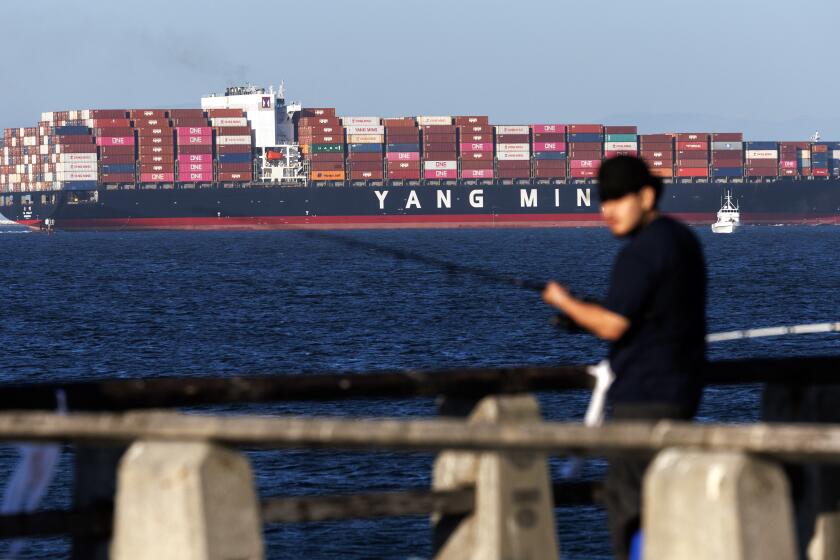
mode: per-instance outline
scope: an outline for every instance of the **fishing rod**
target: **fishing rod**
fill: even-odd
[[[431,266],[449,273],[469,275],[482,279],[486,282],[511,286],[533,292],[541,293],[548,283],[519,278],[481,268],[460,264],[408,250],[390,247],[337,234],[316,230],[298,230],[311,237],[328,240],[351,248],[367,250],[391,256],[398,259],[416,262]],[[737,330],[707,334],[706,340],[709,344],[735,340],[741,340],[780,336],[840,332],[840,322],[826,322],[809,324]],[[569,317],[561,312],[551,318],[551,324],[572,334],[580,334],[586,332]],[[589,303],[597,301],[589,298],[582,298]]]

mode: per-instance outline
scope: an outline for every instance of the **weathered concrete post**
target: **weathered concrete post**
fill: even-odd
[[[644,556],[645,560],[780,560],[793,560],[797,557],[794,522],[787,481],[780,466],[739,453],[705,453],[693,450],[669,449],[660,453],[649,468],[645,478],[643,497]]]
[[[434,467],[433,484],[435,489],[452,489],[472,485],[476,488],[475,510],[460,523],[437,554],[436,560],[508,560],[529,559],[550,560],[559,558],[553,507],[553,500],[546,456],[534,453],[479,453],[445,452],[439,455]],[[480,402],[469,419],[470,423],[491,423],[500,424],[540,421],[539,405],[531,395],[488,397]]]
[[[126,453],[120,465],[114,520],[114,533],[111,552],[113,560],[257,560],[263,558],[262,527],[250,466],[246,458],[239,453],[207,443],[152,442],[140,441],[133,444]]]
[[[814,533],[807,549],[807,556],[808,560],[830,560],[840,558],[840,513],[834,512],[826,512],[818,515],[816,521]]]

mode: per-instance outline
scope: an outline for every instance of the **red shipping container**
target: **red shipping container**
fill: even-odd
[[[400,161],[398,162],[388,162],[388,170],[420,170],[420,161]]]
[[[230,172],[225,172],[221,171],[218,173],[219,181],[228,182],[249,182],[253,180],[253,176],[252,172],[248,171],[244,172],[240,171]]]
[[[308,158],[310,161],[323,162],[339,162],[344,161],[344,153],[312,153],[314,154],[309,154]],[[371,154],[375,156],[379,154],[377,154]]]
[[[707,160],[699,160],[687,159],[677,158],[677,166],[685,168],[704,168],[708,167],[709,163]]]
[[[637,134],[638,130],[637,126],[604,126],[604,134]]]
[[[530,179],[530,170],[526,168],[523,169],[512,169],[498,170],[497,175],[499,179]]]
[[[562,134],[565,136],[566,129],[566,125],[560,124],[534,124],[530,126],[534,134],[542,134],[544,133],[549,134]]]
[[[251,163],[218,163],[218,172],[239,172],[237,173],[253,171],[252,170],[253,167]]]
[[[115,136],[119,137],[134,136],[134,129],[128,125],[126,126],[98,126],[93,129],[93,133],[97,136]]]
[[[463,143],[493,143],[493,138],[492,134],[462,134],[460,137],[460,141]]]
[[[780,169],[779,171],[779,175],[782,176],[795,176],[798,174],[797,169]]]
[[[457,127],[454,125],[426,125],[421,128],[424,134],[450,134],[455,135],[457,131]]]
[[[774,166],[749,166],[749,165],[745,167],[745,176],[756,177],[763,177],[778,176],[778,168]]]
[[[626,156],[637,157],[638,155],[636,150],[606,150],[603,158],[607,159],[620,156]]]
[[[589,133],[603,133],[603,125],[597,124],[570,124],[567,128],[568,132],[572,134]]]
[[[598,175],[598,170],[596,169],[580,168],[570,169],[569,176],[572,178],[596,178]]]
[[[475,169],[461,169],[461,177],[467,179],[492,179],[494,176],[494,171],[492,167],[487,168]]]
[[[567,174],[564,168],[558,168],[554,169],[535,169],[533,175],[534,179],[550,179],[565,178]],[[589,171],[587,170],[577,170],[580,171]]]
[[[140,183],[146,183],[173,182],[175,181],[174,170],[170,172],[141,172],[140,177]]]
[[[111,155],[103,154],[105,155],[100,155],[99,160],[100,163],[110,165],[126,165],[135,163],[135,159],[133,155],[129,156],[123,155]]]
[[[102,119],[124,119],[128,116],[128,111],[124,109],[108,110],[104,110],[101,109],[97,110],[90,110],[89,114],[90,118],[95,120]]]
[[[177,151],[178,155],[183,154],[187,155],[192,154],[201,154],[212,153],[212,146],[198,145],[179,145]],[[220,150],[219,153],[223,153]],[[248,151],[250,152],[250,147]]]
[[[127,137],[96,137],[96,144],[100,146],[134,146],[135,142],[134,136]]]
[[[245,126],[247,127],[216,127],[215,130],[217,136],[250,136],[252,133],[252,128]]]
[[[174,145],[174,140],[172,137],[156,136],[152,137],[146,136],[139,136],[137,142],[138,146],[170,146],[170,147]]]
[[[212,136],[208,135],[204,135],[200,136],[178,136],[178,146],[212,146]]]
[[[554,133],[533,133],[533,140],[535,143],[542,142],[565,142],[566,138],[564,134]]]
[[[479,134],[493,134],[493,127],[488,125],[472,125],[470,126],[459,126],[458,129],[460,135]]]
[[[820,168],[812,167],[811,172],[812,176],[817,177],[828,177],[829,175],[829,169],[827,168]]]
[[[380,170],[384,168],[382,162],[353,162],[348,165],[348,169],[352,171],[365,171]]]
[[[812,144],[810,148],[811,152],[814,153],[826,153],[828,150],[828,146],[823,144],[824,145],[820,145]]]
[[[696,150],[707,151],[709,148],[709,142],[693,141],[677,141],[676,146],[677,150]]]
[[[311,162],[309,167],[313,170],[326,171],[344,171],[344,162]]]
[[[384,172],[381,169],[377,170],[354,170],[350,171],[349,176],[349,180],[353,181],[366,180],[383,180],[384,176]]]
[[[182,163],[212,163],[212,156],[209,154],[184,154],[178,156],[178,161]]]
[[[169,116],[174,119],[178,118],[199,119],[204,117],[204,110],[195,108],[193,109],[171,109],[169,112]]]
[[[597,160],[602,158],[602,154],[600,151],[582,150],[577,150],[573,149],[568,152],[569,159],[588,160]]]
[[[170,154],[166,154],[162,155],[143,155],[139,156],[137,161],[141,164],[159,164],[174,165],[175,160],[174,155]]]
[[[530,169],[531,165],[529,161],[500,161],[496,163],[499,170],[506,169],[504,170],[519,169]],[[554,160],[542,160],[545,161],[556,161]]]
[[[211,136],[213,132],[213,128],[206,126],[201,127],[178,127],[174,129],[176,134],[179,139],[183,137],[202,136]]]
[[[347,159],[349,161],[354,161],[352,162],[361,161],[375,161],[382,162],[384,159],[382,153],[351,152]],[[336,154],[340,156],[343,154]]]
[[[134,156],[135,152],[135,146],[103,146],[99,148],[100,156],[109,155]],[[94,148],[93,152],[97,151]]]
[[[708,142],[710,135],[709,133],[676,133],[676,142],[693,142],[697,141],[704,142]]]
[[[138,154],[157,154],[173,156],[175,152],[173,145],[143,145],[141,144],[138,148]]]
[[[455,153],[457,144],[453,143],[424,143],[424,152],[434,152]]]
[[[313,135],[311,138],[311,144],[344,144],[344,136],[340,133],[333,133],[328,135]]]
[[[461,155],[462,160],[469,161],[492,161],[494,157],[492,152],[462,152]]]
[[[194,173],[181,171],[177,176],[179,182],[213,182],[213,172],[198,172]]]
[[[134,173],[106,173],[104,174],[100,174],[99,178],[100,182],[105,183],[132,183],[135,181],[135,177]]]
[[[457,170],[446,170],[437,169],[433,170],[424,170],[424,179],[457,179]]]
[[[427,152],[422,155],[424,160],[433,161],[457,161],[457,154],[454,152]]]
[[[188,173],[193,173],[200,172],[198,173],[208,172],[212,173],[213,169],[212,163],[179,163],[179,174]]]
[[[386,118],[382,120],[384,126],[387,128],[393,127],[394,128],[401,128],[416,127],[416,119],[412,117],[401,117],[399,118]]]
[[[542,169],[557,168],[561,168],[565,169],[567,166],[566,161],[562,160],[535,160],[535,168]]]
[[[171,129],[171,122],[167,119],[142,119],[138,120],[133,120],[133,127],[139,130],[152,129]]]
[[[252,148],[248,145],[225,145],[221,146],[217,146],[215,151],[219,154],[242,153],[252,153]]]
[[[168,116],[168,112],[163,109],[133,109],[129,111],[129,116],[132,120],[141,119],[146,119],[165,118]]]
[[[456,135],[444,134],[424,134],[423,139],[423,143],[457,143],[457,139]]]
[[[419,169],[415,170],[389,169],[387,173],[388,179],[393,180],[419,180],[421,173]]]
[[[154,173],[174,173],[174,163],[162,164],[164,163],[154,163],[150,164],[142,163],[139,166],[139,170],[141,174]]]
[[[419,134],[409,135],[396,135],[391,133],[387,133],[385,139],[387,144],[418,144],[420,141]]]
[[[494,147],[492,143],[472,142],[468,143],[460,143],[460,150],[462,153],[467,152],[487,152],[492,153]]]
[[[484,169],[493,168],[493,163],[492,159],[483,161],[479,160],[463,160],[461,163],[461,169]]]
[[[650,170],[650,172],[653,176],[663,178],[673,178],[673,169],[669,167],[667,168],[655,168]]]
[[[455,125],[459,126],[470,125],[489,125],[489,116],[455,116],[454,121]]]
[[[177,118],[171,120],[173,127],[204,127],[209,126],[209,119],[205,118],[194,119],[186,118]]]
[[[712,142],[743,142],[743,133],[712,133],[711,138]]]
[[[336,117],[305,117],[298,120],[298,126],[300,130],[312,127],[331,127],[333,128],[342,126],[340,119]]]
[[[497,134],[496,139],[497,144],[510,143],[528,143],[530,140],[529,135],[525,134]]]
[[[579,160],[571,159],[568,166],[572,169],[598,169],[601,164],[601,160]]]
[[[649,134],[645,135],[639,135],[639,141],[642,143],[650,143],[665,144],[672,145],[673,139],[673,135],[663,134]]]
[[[60,153],[97,153],[97,146],[94,144],[75,144],[71,145],[61,145]],[[22,155],[22,151],[18,150],[20,151],[20,155]],[[133,147],[129,147],[132,149],[133,153]]]
[[[599,142],[568,142],[567,145],[569,149],[585,150],[592,151],[601,151],[603,147],[603,143]]]

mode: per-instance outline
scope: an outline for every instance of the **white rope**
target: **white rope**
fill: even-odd
[[[707,335],[706,340],[709,343],[714,343],[727,341],[768,337],[777,336],[840,332],[840,322],[830,322],[826,323],[817,323],[786,326],[761,328],[714,333]]]

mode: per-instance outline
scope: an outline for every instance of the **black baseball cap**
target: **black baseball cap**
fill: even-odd
[[[638,193],[645,185],[654,188],[658,200],[663,188],[661,179],[652,175],[644,161],[636,157],[630,156],[617,156],[604,161],[599,170],[599,195],[601,201],[617,199],[631,193]]]

